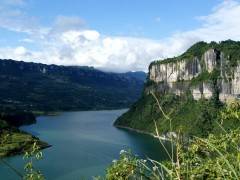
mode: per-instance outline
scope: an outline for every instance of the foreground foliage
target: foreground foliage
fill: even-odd
[[[170,167],[170,172],[167,177],[172,177],[180,179],[240,179],[240,155],[239,151],[240,137],[240,130],[238,129],[230,132],[226,134],[216,135],[218,136],[210,135],[207,139],[199,138],[195,137],[193,141],[188,148],[179,147],[178,158],[177,163],[173,164],[168,163],[168,167]]]
[[[40,145],[39,147],[36,141],[35,141],[32,146],[30,150],[25,152],[24,159],[28,160],[27,161],[24,168],[25,170],[25,174],[23,178],[25,180],[45,180],[45,178],[43,174],[42,174],[40,170],[39,170],[35,167],[33,162],[35,161],[35,162],[42,159],[43,155],[41,151],[40,150]]]
[[[179,142],[179,137],[175,139],[176,147],[176,154],[174,155],[177,159],[171,159],[165,162],[159,162],[149,159],[146,161],[138,159],[133,155],[128,153],[122,153],[119,160],[113,162],[107,171],[106,179],[110,180],[125,179],[150,179],[154,180],[167,179],[176,179],[180,180],[185,179],[226,179],[240,179],[240,130],[239,126],[240,116],[240,101],[234,101],[225,106],[220,112],[218,118],[213,123],[213,128],[208,136],[202,138],[195,136],[191,138],[187,145]],[[160,137],[157,138],[161,141]]]
[[[111,168],[107,169],[107,172],[106,179],[117,179],[121,180],[128,179],[135,179],[141,176],[145,176],[145,168],[141,165],[145,162],[142,160],[138,159],[135,157],[129,152],[123,151],[123,149],[120,153],[120,157],[119,160],[113,160],[113,164],[112,164]]]
[[[177,158],[175,162],[169,161],[161,163],[150,159],[146,160],[137,159],[135,156],[126,152],[120,155],[120,160],[114,161],[107,171],[106,180],[112,180],[143,179],[150,179],[154,180],[167,179],[214,179],[240,179],[240,154],[239,150],[240,138],[240,130],[238,129],[226,134],[216,135],[218,136],[211,135],[207,138],[194,138],[193,140],[187,148],[182,146],[178,144],[177,149]]]

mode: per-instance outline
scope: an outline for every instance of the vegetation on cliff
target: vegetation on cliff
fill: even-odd
[[[122,127],[129,127],[135,129],[142,130],[146,132],[152,133],[155,131],[154,122],[155,120],[160,132],[159,133],[166,136],[170,131],[168,120],[165,119],[162,113],[158,108],[156,102],[150,93],[153,91],[164,111],[169,113],[169,115],[172,120],[172,131],[176,132],[180,131],[187,136],[206,136],[214,130],[214,122],[219,122],[219,114],[221,109],[225,108],[226,105],[222,104],[219,99],[220,88],[219,83],[222,78],[220,68],[220,62],[215,62],[217,63],[211,72],[203,68],[203,71],[197,76],[185,82],[187,84],[183,91],[179,96],[167,91],[162,92],[158,91],[158,85],[163,82],[156,83],[152,80],[148,80],[145,85],[145,89],[141,98],[134,104],[132,106],[129,111],[124,114],[113,124]],[[202,55],[210,48],[216,49],[217,52],[223,52],[226,61],[232,62],[223,67],[229,70],[226,72],[231,72],[238,61],[240,61],[240,42],[228,40],[219,43],[213,42],[209,43],[201,42],[197,43],[188,49],[185,53],[178,57],[161,61],[153,62],[150,67],[157,63],[163,64],[180,60],[194,59],[194,56],[203,61]],[[191,92],[191,87],[202,84],[203,82],[207,83],[211,88],[212,96],[209,100],[202,97],[199,101],[193,99]],[[183,83],[184,79],[179,82],[174,83]]]
[[[187,136],[202,136],[206,135],[213,130],[213,123],[218,121],[219,109],[224,108],[219,105],[216,108],[216,105],[212,99],[211,100],[203,99],[199,101],[194,100],[190,94],[188,95],[178,96],[173,94],[169,94],[163,95],[158,94],[156,95],[159,100],[159,102],[162,107],[164,112],[168,112],[168,116],[172,119],[171,121],[172,131],[177,132],[181,131],[183,133]],[[123,127],[129,127],[151,133],[155,133],[155,129],[154,120],[156,123],[160,134],[165,135],[170,131],[169,120],[165,118],[161,111],[159,109],[155,100],[151,94],[147,95],[143,95],[130,109],[130,110],[117,119],[113,125]]]
[[[211,49],[215,49],[219,51],[223,52],[223,53],[225,57],[230,63],[231,67],[235,66],[238,64],[236,63],[240,61],[240,51],[239,53],[240,45],[240,41],[226,40],[227,41],[222,41],[218,43],[213,41],[209,43],[204,42],[202,41],[195,44],[189,48],[186,52],[179,56],[162,60],[158,60],[154,61],[150,64],[150,66],[156,64],[163,64],[172,62],[173,63],[182,60],[193,60],[194,57],[197,57],[200,61],[202,60],[201,58],[204,53],[205,52],[211,48]]]

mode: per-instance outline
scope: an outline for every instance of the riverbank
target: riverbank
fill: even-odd
[[[113,125],[117,128],[122,129],[135,132],[142,134],[148,135],[153,137],[154,138],[155,138],[166,141],[171,141],[171,139],[167,138],[164,136],[158,136],[152,133],[150,133],[140,130],[124,126],[118,125]]]
[[[35,117],[42,116],[56,116],[60,114],[62,112],[56,111],[49,112],[45,111],[32,111],[32,113],[33,113]]]
[[[20,130],[16,129],[4,129],[6,130],[1,130],[0,135],[0,158],[12,156],[25,153],[25,152],[30,151],[34,142],[37,142],[37,145],[41,148],[39,149],[44,149],[52,146],[49,144],[32,135]]]
[[[30,134],[19,129],[20,126],[25,125],[35,124],[36,122],[36,116],[31,112],[27,112],[13,111],[7,110],[9,111],[0,111],[1,112],[0,119],[0,158],[22,154],[28,151],[30,151],[35,141],[41,150],[42,149],[46,148],[51,146],[47,143],[42,141],[38,138]]]

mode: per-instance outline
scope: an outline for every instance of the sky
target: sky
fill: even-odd
[[[137,71],[147,71],[149,64],[154,60],[158,60],[179,55],[196,42],[201,41],[220,41],[229,39],[236,40],[240,40],[240,0],[203,0],[199,1],[191,0],[167,0],[169,1],[158,0],[68,0],[0,0],[0,59],[7,59],[22,60],[28,62],[38,62],[46,64],[68,65],[91,66],[106,71],[116,72]]]

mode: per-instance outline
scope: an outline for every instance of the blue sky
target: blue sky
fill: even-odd
[[[166,1],[154,0],[86,0],[1,0],[0,5],[0,58],[10,58],[19,60],[68,65],[89,65],[101,69],[111,71],[147,70],[148,64],[153,60],[179,55],[194,43],[201,40],[208,41],[214,40],[219,41],[227,39],[240,40],[240,19],[240,4],[238,0],[203,0],[199,1],[189,0],[170,0]]]
[[[21,6],[25,11],[29,15],[36,17],[42,24],[51,26],[55,18],[60,15],[67,16],[77,16],[81,18],[85,21],[87,27],[97,29],[103,34],[112,35],[137,36],[152,38],[163,38],[170,35],[176,31],[185,30],[196,27],[201,23],[195,19],[196,17],[210,13],[213,7],[219,4],[220,0],[203,0],[199,1],[187,0],[182,1],[176,0],[160,1],[162,0],[123,0],[119,1],[115,0],[53,0],[31,0],[26,2],[25,6]]]

